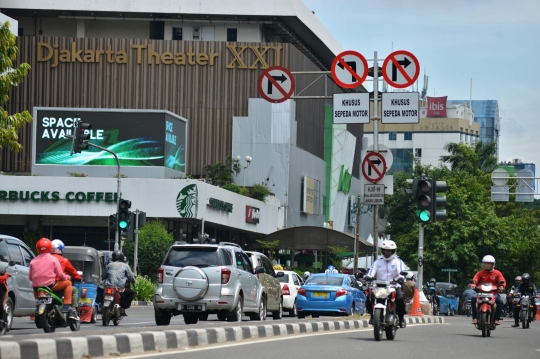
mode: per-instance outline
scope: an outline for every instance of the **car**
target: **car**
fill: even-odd
[[[281,272],[285,275],[279,276],[278,279],[281,285],[282,292],[283,298],[283,306],[284,310],[288,310],[289,316],[295,317],[297,314],[296,306],[296,302],[298,290],[303,284],[303,280],[297,273],[293,271],[278,271],[278,275]]]
[[[0,273],[4,273],[7,271],[11,275],[7,282],[8,286],[8,298],[6,302],[9,328],[11,328],[13,321],[13,317],[31,316],[35,314],[36,307],[32,284],[28,277],[30,262],[35,256],[31,249],[22,241],[14,237],[0,234]]]
[[[265,298],[266,294],[264,288],[254,274],[251,261],[238,244],[224,242],[217,244],[188,244],[175,242],[166,254],[163,262],[158,271],[158,277],[156,289],[154,295],[154,310],[156,326],[169,325],[172,317],[182,314],[186,324],[195,324],[200,320],[207,320],[209,314],[217,314],[219,320],[225,320],[233,322],[241,321],[244,313],[254,320],[264,320],[266,316]]]
[[[315,318],[321,315],[340,315],[365,314],[365,307],[366,297],[362,290],[353,276],[344,274],[333,274],[322,273],[318,274],[312,274],[298,291],[297,302],[297,314],[298,318],[304,318],[310,314]]]
[[[250,251],[246,251],[246,252],[254,266],[254,270],[259,280],[266,291],[266,301],[265,303],[267,311],[271,312],[274,320],[278,320],[282,318],[283,312],[283,296],[280,282],[279,282],[278,277],[283,276],[283,272],[279,273],[276,273],[269,259],[263,253]]]

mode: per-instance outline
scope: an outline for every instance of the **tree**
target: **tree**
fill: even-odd
[[[256,242],[260,244],[263,249],[267,249],[269,252],[270,256],[270,260],[274,259],[273,258],[274,249],[276,249],[279,245],[279,240],[270,241],[256,240]]]
[[[342,256],[349,248],[346,246],[342,246],[337,245],[333,246],[328,246],[329,252],[329,259],[332,263],[336,270],[341,271],[342,271],[344,267],[342,263]]]
[[[167,252],[173,243],[174,241],[172,232],[170,234],[158,219],[147,222],[145,226],[140,229],[138,240],[138,268],[140,268],[139,274],[144,275],[153,275],[160,266]],[[126,242],[122,249],[131,262],[129,263],[133,263],[134,255],[134,242]]]
[[[23,148],[18,142],[18,132],[23,125],[32,121],[30,113],[26,110],[23,112],[9,115],[4,107],[9,99],[9,92],[11,87],[20,84],[31,68],[27,63],[22,63],[17,67],[13,67],[13,62],[16,58],[18,51],[16,44],[16,36],[10,33],[9,22],[5,22],[0,28],[0,148],[7,147],[13,151],[19,151]]]
[[[497,168],[496,149],[496,143],[494,142],[485,143],[479,140],[474,146],[475,147],[462,143],[449,143],[443,148],[450,153],[449,155],[441,156],[441,161],[450,164],[451,171],[467,171],[473,174],[477,169],[485,173],[491,173]]]
[[[220,161],[212,165],[206,165],[203,169],[206,179],[218,185],[229,184],[233,181],[233,175],[238,175],[241,170],[241,166],[238,160],[234,159],[230,156],[228,156],[225,164]]]

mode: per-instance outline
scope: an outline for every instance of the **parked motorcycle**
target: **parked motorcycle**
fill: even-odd
[[[471,317],[472,315],[472,308],[471,301],[469,300],[467,300],[465,304],[465,312],[467,317]]]
[[[488,337],[491,335],[491,331],[496,329],[495,323],[495,315],[496,305],[495,303],[498,290],[492,283],[483,283],[477,287],[478,294],[477,295],[477,304],[476,302],[478,316],[478,320],[476,325],[476,328],[482,331],[482,337]]]
[[[121,294],[115,287],[111,286],[107,286],[104,290],[104,299],[102,309],[102,322],[103,326],[108,326],[110,321],[112,320],[114,325],[118,326],[120,322],[123,317],[120,310],[120,302]]]
[[[76,311],[72,311],[68,313],[61,312],[64,305],[62,297],[53,292],[49,287],[39,287],[37,290],[38,296],[36,303],[36,311],[35,322],[37,327],[42,329],[47,333],[53,333],[57,328],[70,327],[71,331],[78,331],[80,328],[80,319]]]
[[[393,340],[399,327],[399,320],[396,308],[396,288],[405,281],[400,277],[391,282],[390,281],[374,280],[370,294],[375,298],[372,302],[373,308],[373,317],[374,337],[376,341],[381,341],[383,332],[385,332],[387,340]]]
[[[523,329],[527,329],[530,327],[530,323],[534,320],[533,313],[533,302],[530,297],[526,295],[522,296],[518,293],[514,293],[514,299],[515,299],[514,303],[519,309],[519,319],[521,322]]]

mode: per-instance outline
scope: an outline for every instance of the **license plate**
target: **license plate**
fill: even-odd
[[[52,302],[52,298],[41,298],[36,300],[36,304],[51,304]]]
[[[322,298],[328,298],[328,293],[326,292],[314,292],[313,295],[313,297]]]
[[[202,305],[197,305],[181,304],[180,306],[180,310],[188,312],[199,312],[204,310],[204,306]]]
[[[107,300],[111,301],[115,299],[114,298],[113,296],[104,296],[104,299]]]
[[[78,302],[82,304],[91,304],[92,300],[91,298],[79,298]]]

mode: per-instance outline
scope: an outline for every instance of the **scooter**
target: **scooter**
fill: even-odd
[[[496,298],[498,290],[492,283],[482,283],[477,289],[479,293],[477,295],[477,303],[476,303],[478,315],[478,320],[475,326],[477,329],[482,331],[482,337],[489,337],[492,330],[495,330],[496,326],[495,324]]]
[[[110,321],[112,320],[114,325],[118,326],[120,322],[123,317],[120,310],[120,302],[121,294],[115,287],[111,286],[106,286],[104,290],[104,299],[102,309],[102,322],[103,326],[108,326]]]
[[[37,327],[42,329],[47,333],[53,333],[57,328],[70,327],[71,331],[78,331],[80,328],[80,319],[77,312],[73,311],[68,313],[61,312],[64,305],[63,299],[49,288],[47,287],[39,287],[37,290],[38,296],[36,303],[36,311],[35,322]]]
[[[387,340],[393,340],[399,327],[399,319],[397,314],[396,295],[396,288],[405,281],[400,277],[391,282],[389,281],[375,280],[370,295],[374,296],[373,305],[373,317],[374,337],[376,341],[381,341],[383,332],[385,332]]]

